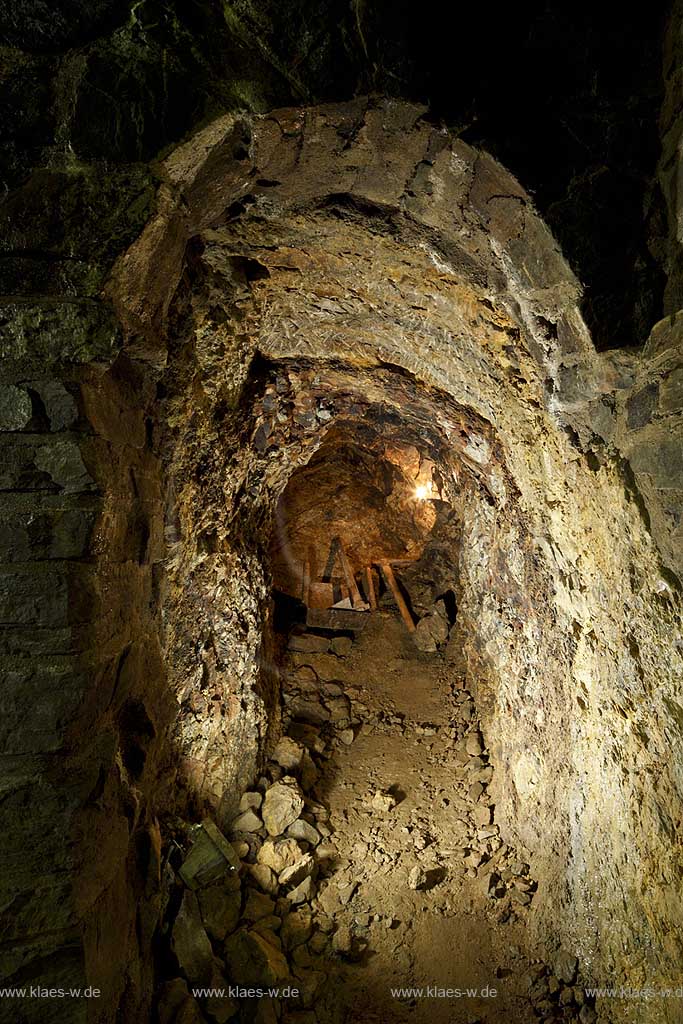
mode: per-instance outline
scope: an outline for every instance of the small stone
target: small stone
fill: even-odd
[[[176,978],[163,984],[159,990],[157,1012],[160,1024],[171,1024],[176,1020],[181,1009],[191,998],[186,981],[180,978]]]
[[[244,811],[235,818],[230,825],[233,832],[257,832],[263,827],[263,823],[260,817],[251,808]]]
[[[224,883],[219,882],[202,890],[198,893],[199,905],[202,919],[207,932],[214,940],[223,941],[228,934],[237,928],[241,913],[242,896],[239,884],[239,879],[234,879],[238,883],[236,889],[230,879]]]
[[[268,896],[253,889],[249,889],[243,915],[246,921],[256,921],[274,913],[275,907],[274,901]]]
[[[339,902],[344,906],[351,902],[357,888],[357,882],[353,881],[341,881],[337,883],[337,889]]]
[[[286,867],[296,864],[302,858],[302,851],[294,837],[276,841],[269,839],[264,842],[257,855],[258,863],[266,865],[278,876]]]
[[[414,890],[419,890],[427,887],[427,875],[424,869],[418,865],[411,869],[408,876],[408,887]]]
[[[510,889],[510,898],[520,906],[528,906],[531,902],[532,896],[528,893],[515,888]]]
[[[316,726],[321,726],[330,720],[330,713],[319,701],[297,698],[292,700],[289,706],[289,711],[292,717],[299,719],[303,722]]]
[[[395,796],[389,792],[377,790],[374,794],[371,801],[371,806],[373,810],[385,813],[390,811],[397,805],[397,800]]]
[[[304,750],[301,763],[300,770],[301,787],[306,792],[312,789],[316,782],[318,777],[318,770],[308,750]]]
[[[333,639],[330,645],[330,651],[338,657],[345,657],[349,655],[353,647],[353,642],[350,637],[340,636]]]
[[[315,851],[316,856],[319,862],[328,861],[334,861],[338,854],[337,847],[331,842],[324,842],[317,847]]]
[[[224,948],[225,957],[231,977],[239,980],[240,985],[251,986],[269,986],[278,985],[289,977],[289,969],[284,954],[256,931],[242,928],[227,938]]]
[[[566,987],[562,989],[559,998],[559,1004],[562,1006],[568,1006],[573,1003],[574,998],[573,989],[572,987]]]
[[[351,745],[354,741],[355,737],[353,729],[349,728],[345,729],[339,733],[339,737],[340,741],[346,745]]]
[[[253,926],[263,934],[265,930],[275,932],[279,930],[282,924],[282,918],[276,914],[271,914],[257,920]],[[278,937],[277,944],[279,945],[280,941]]]
[[[326,951],[328,944],[327,936],[322,932],[317,932],[312,935],[308,943],[311,953],[315,956],[320,956]]]
[[[477,825],[482,826],[490,825],[492,818],[492,807],[478,803],[473,810],[473,816]]]
[[[208,996],[205,1001],[205,1007],[211,1019],[216,1024],[225,1024],[234,1019],[239,1010],[239,1005],[227,995],[228,984],[222,972],[220,961],[215,960],[208,988],[216,991],[221,989],[224,994],[220,995],[214,994]],[[173,1024],[182,1024],[185,1018],[177,1017]],[[204,1022],[205,1017],[199,1016],[198,1021]]]
[[[302,759],[304,753],[304,749],[302,745],[289,737],[285,736],[280,739],[273,752],[271,758],[284,769],[294,771],[300,767]]]
[[[554,973],[559,979],[567,984],[571,984],[575,979],[578,967],[578,959],[572,954],[562,949],[557,956],[554,963]]]
[[[468,794],[469,799],[476,802],[483,793],[484,789],[483,785],[479,782],[476,782],[469,787]]]
[[[330,719],[339,728],[347,728],[350,718],[351,706],[347,697],[343,695],[336,697],[325,697],[324,701],[330,715]]]
[[[321,838],[320,832],[312,825],[303,819],[298,819],[287,828],[286,834],[297,840],[307,842],[314,847],[320,842]]]
[[[173,926],[171,937],[171,947],[183,974],[191,984],[201,985],[208,982],[213,964],[213,951],[203,924],[197,897],[191,890],[185,890],[179,910]]]
[[[54,432],[67,429],[75,424],[79,416],[78,406],[72,394],[60,383],[56,381],[32,382],[32,386],[39,394],[49,421],[50,430]]]
[[[330,642],[328,638],[311,634],[295,634],[290,637],[288,644],[289,650],[297,652],[308,653],[324,653],[329,650]]]
[[[594,1024],[597,1020],[597,1015],[594,1009],[585,1003],[581,1008],[579,1015],[580,1024]]]
[[[316,889],[312,876],[309,875],[295,888],[290,891],[286,897],[289,902],[295,905],[310,901],[315,895]]]
[[[263,797],[261,793],[254,791],[244,793],[240,800],[239,809],[240,812],[245,812],[249,810],[258,811],[262,803]]]
[[[316,865],[314,858],[309,854],[304,854],[297,863],[284,869],[280,874],[278,878],[279,884],[285,886],[289,885],[295,887],[307,877],[314,872]]]
[[[277,891],[278,885],[277,879],[271,868],[264,864],[260,863],[249,866],[249,872],[262,890],[266,893],[273,894]]]
[[[243,840],[234,842],[233,845],[237,858],[243,859],[249,854],[250,848],[249,843]]]
[[[303,796],[293,778],[286,777],[282,781],[274,784],[266,793],[262,809],[263,821],[269,834],[273,836],[281,835],[286,829],[291,824],[299,817],[304,805]]]
[[[444,643],[448,637],[449,629],[448,619],[442,609],[440,601],[432,609],[420,619],[413,634],[413,640],[418,649],[426,653],[434,653],[440,645]]]
[[[289,727],[289,735],[296,740],[302,743],[305,747],[318,753],[322,752],[325,746],[324,741],[320,736],[318,727],[301,722],[292,722]]]
[[[469,733],[466,740],[465,748],[467,753],[472,756],[478,756],[482,754],[484,749],[483,741],[480,733],[476,730]]]
[[[332,942],[332,947],[335,952],[344,955],[351,952],[353,945],[353,939],[350,927],[346,925],[343,925],[338,928],[333,937]]]
[[[291,960],[297,967],[304,968],[309,968],[312,964],[312,959],[309,951],[306,945],[304,944],[296,947],[291,954]]]
[[[313,928],[311,911],[302,909],[290,913],[285,917],[281,931],[281,938],[285,949],[290,950],[308,941],[312,934]]]

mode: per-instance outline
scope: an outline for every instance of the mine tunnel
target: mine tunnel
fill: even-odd
[[[580,287],[522,188],[497,162],[425,121],[416,107],[382,101],[214,123],[168,158],[165,206],[117,266],[108,287],[128,341],[125,352],[89,385],[88,414],[107,442],[101,469],[109,494],[137,496],[102,521],[99,544],[110,551],[134,537],[139,563],[127,570],[133,600],[112,613],[133,624],[129,647],[114,665],[112,709],[129,700],[113,721],[123,758],[116,791],[103,786],[101,805],[122,807],[143,851],[154,921],[155,960],[142,959],[153,1014],[164,1024],[191,1012],[211,1019],[302,1022],[414,1020],[599,1020],[600,1006],[588,984],[601,963],[623,963],[627,929],[646,934],[635,903],[620,933],[607,921],[623,884],[644,884],[643,828],[674,871],[660,797],[613,767],[626,756],[641,764],[672,735],[664,724],[629,732],[622,723],[652,690],[658,646],[679,615],[674,578],[656,556],[631,475],[597,438],[607,408],[627,430],[634,384],[621,358],[596,353],[578,307]],[[406,988],[452,992],[435,1006],[405,994]],[[297,995],[253,998],[252,989],[291,985]],[[141,911],[127,903],[130,929]]]
[[[677,4],[663,42],[653,13],[621,11],[618,35],[599,5],[538,4],[489,27],[489,9],[459,10],[457,31],[402,5],[290,3],[69,3],[31,14],[35,35],[22,34],[14,11],[0,84],[0,107],[18,109],[0,146],[7,162],[0,213],[9,238],[0,255],[2,567],[0,597],[6,668],[2,694],[0,1024],[53,1024],[681,1024],[683,716],[681,609],[683,466],[680,197],[682,14]]]

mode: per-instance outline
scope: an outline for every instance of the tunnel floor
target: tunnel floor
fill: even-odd
[[[464,725],[471,725],[471,737],[477,736],[473,701],[465,691],[452,691],[445,656],[419,652],[398,616],[387,611],[370,616],[367,629],[357,634],[347,656],[292,654],[295,667],[313,667],[322,680],[336,680],[351,701],[351,711],[363,721],[353,742],[335,741],[316,790],[329,809],[335,849],[334,870],[320,888],[319,902],[334,922],[337,945],[349,945],[333,975],[332,990],[316,1013],[320,1022],[338,1019],[327,1001],[343,1007],[345,1021],[522,1021],[530,1003],[521,981],[530,964],[514,950],[524,946],[524,908],[508,898],[489,898],[488,889],[512,862],[494,824],[487,824],[487,779],[491,773],[485,753],[471,757],[456,738]],[[489,858],[490,870],[474,872],[479,850]],[[527,867],[518,864],[524,888],[513,890],[526,901]],[[462,996],[446,996],[437,990],[462,990]],[[422,987],[424,995],[397,991]],[[481,810],[479,824],[474,817],[475,805]]]
[[[597,1019],[576,978],[577,961],[560,950],[533,949],[527,924],[537,887],[522,853],[502,841],[489,792],[495,770],[484,747],[473,697],[457,680],[452,642],[430,652],[419,650],[395,608],[362,615],[365,627],[354,634],[333,634],[296,627],[284,640],[280,666],[284,732],[255,786],[244,795],[228,835],[239,858],[235,875],[200,890],[196,906],[186,893],[171,933],[171,951],[185,977],[200,976],[196,932],[211,936],[210,984],[297,987],[298,995],[204,999],[202,1008],[209,1020],[279,1024],[345,1024],[398,1021],[452,1024],[525,1024],[532,1021],[591,1023]],[[164,984],[158,1006],[160,1024],[181,1019],[173,1014],[189,990],[178,977]]]

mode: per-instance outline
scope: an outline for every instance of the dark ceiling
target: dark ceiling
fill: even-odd
[[[663,275],[659,261],[665,232],[663,203],[654,179],[659,150],[657,126],[662,96],[661,48],[668,3],[633,6],[556,0],[507,6],[385,0],[143,0],[134,4],[99,0],[0,0],[0,32],[7,49],[0,56],[0,117],[5,128],[0,148],[6,189],[23,184],[32,167],[47,164],[66,142],[79,160],[120,165],[151,160],[198,123],[222,111],[244,107],[260,111],[280,105],[342,99],[373,90],[429,103],[430,115],[495,154],[530,191],[586,290],[584,311],[598,348],[639,345],[661,314]]]

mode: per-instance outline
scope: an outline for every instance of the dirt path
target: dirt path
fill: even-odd
[[[484,894],[482,878],[467,878],[463,851],[474,847],[478,829],[472,818],[473,801],[468,795],[471,757],[458,755],[452,723],[458,720],[463,694],[453,694],[441,655],[419,653],[400,620],[387,611],[375,614],[346,657],[293,655],[294,666],[312,666],[321,678],[340,682],[362,724],[353,743],[335,742],[316,791],[328,806],[337,856],[328,882],[320,888],[319,903],[331,913],[337,931],[348,929],[356,944],[349,954],[359,962],[346,964],[332,985],[337,1020],[341,1003],[348,1021],[486,1022],[535,1020],[520,978],[527,964],[513,953],[524,941],[523,919],[496,923],[502,908]],[[445,998],[435,991],[421,998],[392,996],[392,988],[496,990],[496,995]],[[494,827],[492,836],[479,841],[484,852],[493,854],[502,848]],[[385,811],[375,793],[393,794],[399,802]],[[333,1017],[329,1006],[316,1009],[321,1024]],[[415,889],[412,874],[424,873],[424,888]]]
[[[527,921],[536,886],[520,853],[502,841],[488,794],[494,770],[480,735],[475,705],[443,654],[421,652],[396,613],[379,611],[368,616],[366,628],[351,638],[294,631],[281,669],[285,732],[252,791],[245,793],[229,834],[236,869],[191,891],[182,887],[183,867],[177,864],[169,900],[170,957],[157,1002],[159,1024],[370,1024],[410,1022],[417,1024],[596,1024],[594,1008],[584,1003],[574,956],[555,952],[552,970],[530,945]],[[230,987],[278,989],[278,996],[235,993]],[[220,993],[208,998],[204,985]]]

